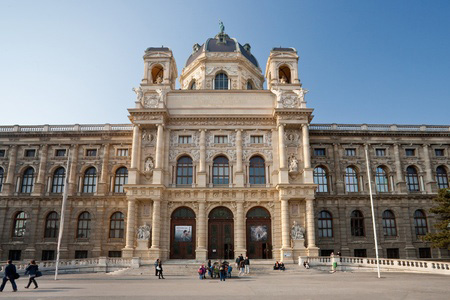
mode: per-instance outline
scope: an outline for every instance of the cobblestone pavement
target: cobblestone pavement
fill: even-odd
[[[145,275],[141,276],[113,276],[105,274],[89,274],[61,275],[59,281],[54,281],[52,276],[46,276],[39,278],[39,289],[24,290],[28,278],[20,278],[18,282],[19,292],[13,293],[9,281],[4,291],[0,295],[0,299],[82,299],[86,300],[97,299],[175,299],[179,300],[196,299],[225,299],[229,300],[242,299],[325,299],[331,297],[335,300],[340,299],[438,299],[449,299],[450,289],[450,277],[446,276],[404,273],[383,273],[381,279],[377,279],[375,273],[344,273],[308,272],[297,273],[284,273],[264,275],[249,275],[244,277],[228,279],[225,283],[215,279],[199,280],[197,276],[172,276],[168,273],[165,280],[159,280],[154,276]]]

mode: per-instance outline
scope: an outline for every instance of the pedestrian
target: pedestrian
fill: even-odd
[[[159,261],[160,261],[159,258],[155,261],[154,265],[155,269],[155,276],[158,276],[158,272],[157,267],[158,269]]]
[[[332,263],[332,268],[331,273],[335,273],[336,271],[337,266],[337,262],[335,257],[334,252],[331,252],[330,257],[331,265]]]
[[[204,265],[201,265],[198,270],[199,278],[200,280],[204,279],[204,275],[206,271],[204,267]]]
[[[220,280],[221,281],[225,281],[226,277],[226,268],[224,263],[223,262],[220,266],[219,270]]]
[[[238,276],[240,276],[245,274],[245,262],[243,259],[240,263],[239,268],[239,272]]]
[[[247,255],[244,261],[245,265],[245,274],[249,274],[249,271],[250,261]]]
[[[7,281],[9,280],[12,286],[13,290],[13,292],[17,292],[17,286],[14,280],[19,278],[19,274],[18,276],[15,265],[14,264],[13,265],[11,260],[7,260],[7,264],[5,267],[4,271],[4,275],[2,283],[0,287],[0,292],[2,292],[5,286]]]
[[[238,256],[235,261],[236,265],[236,268],[239,268],[240,258],[240,256]]]
[[[228,265],[228,269],[227,272],[228,278],[231,278],[231,274],[232,270],[233,269],[231,265]]]
[[[24,288],[29,288],[32,282],[35,285],[34,289],[38,289],[38,285],[35,279],[39,274],[40,273],[38,269],[39,269],[37,264],[36,264],[35,260],[31,260],[30,264],[28,266],[25,271],[25,275],[29,275],[29,280],[28,285]]]
[[[161,263],[160,259],[157,267],[156,267],[158,274],[158,279],[165,279],[163,275],[162,261]]]

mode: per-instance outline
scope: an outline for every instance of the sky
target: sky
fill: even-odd
[[[219,32],[218,19],[223,21],[226,33],[235,38],[243,45],[248,42],[264,73],[267,59],[273,47],[295,47],[298,51],[300,81],[309,92],[306,97],[308,107],[315,109],[313,123],[376,124],[450,124],[450,0],[400,0],[374,1],[365,0],[257,1],[239,0],[215,1],[211,0],[167,1],[102,1],[98,0],[60,1],[34,1],[0,0],[0,125],[129,123],[127,108],[133,107],[136,96],[131,88],[139,85],[143,75],[143,54],[147,47],[164,45],[172,50],[180,73],[195,43],[201,44]]]

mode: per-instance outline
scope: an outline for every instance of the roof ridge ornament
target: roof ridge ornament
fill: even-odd
[[[219,32],[215,37],[216,41],[217,39],[217,44],[224,43],[222,44],[226,44],[227,43],[226,39],[229,39],[229,37],[225,32],[225,27],[222,21],[220,19],[219,22]]]

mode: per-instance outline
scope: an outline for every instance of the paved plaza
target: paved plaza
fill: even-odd
[[[18,280],[19,293],[12,293],[10,283],[0,295],[1,299],[83,299],[87,300],[96,299],[176,299],[180,300],[195,299],[276,299],[326,299],[330,297],[335,299],[447,299],[450,292],[449,276],[402,273],[383,273],[381,279],[377,279],[375,273],[362,272],[358,273],[342,272],[333,274],[313,270],[304,272],[290,273],[279,273],[264,275],[251,275],[240,278],[232,278],[223,283],[215,279],[199,280],[197,276],[172,276],[168,273],[165,280],[159,280],[154,276],[145,275],[139,276],[116,276],[104,274],[89,274],[61,275],[59,281],[54,281],[52,276],[45,276],[39,279],[39,289],[24,290],[27,279],[23,278]]]

